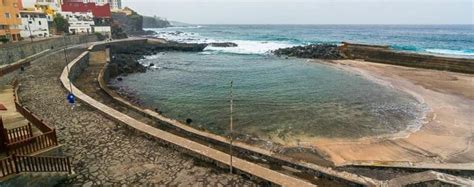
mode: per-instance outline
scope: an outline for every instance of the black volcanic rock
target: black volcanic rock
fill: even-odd
[[[303,46],[299,46],[288,48],[283,48],[272,51],[274,55],[281,56],[286,56],[303,58],[322,59],[342,59],[344,58],[342,54],[337,45],[325,44],[312,44],[314,45]]]
[[[223,42],[221,43],[211,43],[208,45],[215,47],[238,47],[238,44],[230,42]]]
[[[157,54],[158,52],[171,51],[199,52],[203,51],[207,44],[195,44],[172,42],[166,42],[164,43],[147,43],[143,44],[123,45],[112,45],[110,49],[111,51],[111,63],[116,67],[117,71],[117,75],[124,75],[141,72],[146,72],[147,68],[138,62],[146,56]],[[154,66],[150,63],[150,67]]]

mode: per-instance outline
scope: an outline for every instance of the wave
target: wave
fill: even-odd
[[[204,54],[211,54],[222,53],[245,54],[264,54],[268,53],[273,50],[281,48],[292,47],[298,44],[294,41],[286,41],[280,40],[268,41],[262,40],[258,41],[250,40],[221,40],[210,38],[204,37],[197,33],[190,32],[174,31],[159,31],[155,30],[157,31],[156,37],[164,38],[168,40],[173,41],[187,43],[211,43],[230,42],[235,43],[239,46],[235,47],[218,47],[208,46],[203,50],[208,53],[201,53]]]
[[[410,51],[414,51],[416,52],[421,50],[417,47],[413,46],[406,46],[398,45],[394,45],[390,47],[393,49],[398,50]]]
[[[268,53],[273,50],[295,46],[296,45],[285,42],[263,41],[259,41],[239,40],[235,40],[233,41],[228,41],[231,42],[235,43],[239,46],[235,47],[217,47],[209,46],[205,48],[205,51],[216,51],[224,53],[245,54],[264,54]]]
[[[426,49],[425,51],[429,53],[439,54],[448,55],[464,56],[468,56],[472,58],[474,58],[474,50],[460,50],[442,49]]]

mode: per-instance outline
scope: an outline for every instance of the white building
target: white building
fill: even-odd
[[[61,15],[65,17],[68,21],[69,25],[69,32],[78,34],[81,33],[92,33],[94,32],[92,28],[93,28],[95,24],[93,19],[93,15],[92,12],[85,13],[71,12],[60,12]]]
[[[20,33],[21,37],[25,38],[36,37],[48,37],[50,36],[49,32],[48,19],[45,13],[38,11],[20,11],[20,15],[22,23],[20,27],[21,29]]]
[[[58,11],[60,10],[61,1],[59,0],[36,0],[36,5],[44,6],[48,6],[52,8],[53,10]]]
[[[97,4],[98,5],[103,5],[107,3],[109,3],[111,10],[117,10],[122,9],[122,4],[121,0],[84,0],[85,3],[89,2],[93,2]]]

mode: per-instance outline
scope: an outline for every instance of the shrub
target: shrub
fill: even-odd
[[[96,32],[94,33],[99,41],[102,41],[106,39],[106,36],[105,36],[101,33]]]
[[[0,37],[0,42],[4,44],[10,41],[9,40],[9,39],[5,37]]]

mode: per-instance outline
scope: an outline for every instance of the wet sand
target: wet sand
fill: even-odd
[[[472,143],[474,139],[474,75],[432,70],[420,69],[351,60],[330,61],[336,68],[351,71],[347,73],[357,73],[367,78],[399,90],[407,92],[426,104],[429,108],[424,124],[419,130],[406,134],[402,137],[398,136],[389,138],[344,139],[326,138],[299,138],[298,145],[291,143],[295,146],[314,147],[323,153],[333,162],[337,165],[342,165],[347,162],[354,161],[392,161],[465,163],[474,161],[474,151]]]

